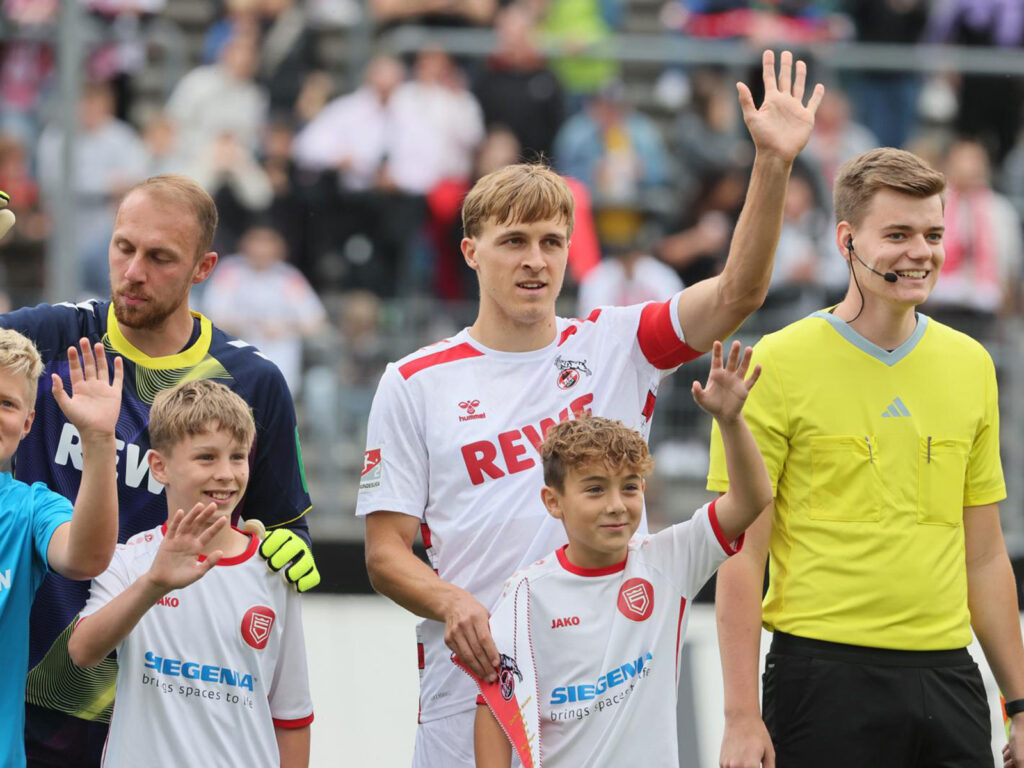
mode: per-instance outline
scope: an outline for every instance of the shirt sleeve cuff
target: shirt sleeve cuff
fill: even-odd
[[[725,553],[730,556],[738,553],[742,548],[745,536],[743,532],[740,536],[731,542],[727,540],[718,520],[716,508],[717,498],[709,503],[708,512],[709,520],[713,531],[716,538]]]
[[[305,727],[311,724],[314,719],[314,714],[311,712],[308,716],[296,719],[283,719],[273,718],[274,727],[286,729],[297,729]]]

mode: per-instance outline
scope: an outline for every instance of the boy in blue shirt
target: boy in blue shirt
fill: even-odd
[[[34,343],[15,331],[0,328],[0,464],[4,469],[0,474],[0,636],[4,641],[5,663],[0,666],[0,767],[19,768],[25,765],[24,738],[24,695],[28,664],[29,615],[34,596],[48,569],[74,580],[87,580],[101,573],[109,563],[117,541],[117,508],[115,428],[120,410],[123,363],[115,357],[112,381],[102,344],[92,347],[86,339],[81,339],[81,352],[72,347],[68,349],[72,395],[67,394],[59,377],[54,376],[50,384],[57,404],[81,434],[84,462],[81,485],[74,505],[39,482],[29,485],[14,479],[9,469],[11,457],[32,426],[38,381],[44,367]]]

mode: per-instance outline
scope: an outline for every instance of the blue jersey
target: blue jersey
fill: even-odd
[[[40,481],[69,499],[75,499],[81,478],[82,452],[78,431],[66,420],[50,391],[50,373],[59,373],[70,390],[67,349],[83,337],[105,345],[109,360],[115,355],[123,357],[125,373],[120,417],[116,429],[118,457],[119,542],[162,523],[168,515],[163,487],[151,476],[146,455],[150,447],[148,429],[150,407],[156,394],[185,380],[214,379],[233,389],[251,406],[257,431],[250,459],[250,484],[239,508],[242,518],[262,520],[267,527],[288,526],[309,539],[304,514],[311,508],[301,460],[293,402],[280,370],[254,347],[215,328],[207,318],[195,312],[195,330],[188,346],[178,354],[153,359],[132,346],[120,331],[110,302],[91,301],[78,304],[41,305],[0,315],[0,326],[14,328],[35,341],[45,366],[36,401],[34,426],[16,452],[14,468],[17,478],[26,482]],[[65,649],[72,622],[88,596],[88,582],[73,582],[55,574],[46,576],[31,615],[30,666],[26,698],[29,703],[88,719],[109,720],[116,666],[109,658],[98,670],[80,671],[71,664]]]
[[[0,665],[0,768],[11,768],[25,766],[24,741],[24,700],[22,695],[28,670],[29,615],[34,597],[47,572],[47,552],[51,536],[58,526],[71,520],[71,502],[38,483],[30,486],[16,480],[8,473],[0,473],[0,635],[3,639],[4,663]]]

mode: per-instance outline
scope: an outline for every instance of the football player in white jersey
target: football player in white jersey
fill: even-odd
[[[480,280],[480,304],[476,322],[462,332],[387,366],[372,405],[356,514],[366,518],[366,563],[374,588],[425,619],[418,628],[421,677],[420,720],[413,766],[440,768],[471,766],[475,692],[471,681],[449,662],[453,650],[479,675],[493,677],[499,658],[488,629],[489,613],[507,576],[565,542],[564,532],[539,503],[538,490],[543,484],[537,450],[549,426],[584,411],[619,420],[647,435],[660,378],[734,331],[764,301],[781,224],[786,186],[795,157],[808,140],[824,89],[818,84],[804,105],[806,67],[784,51],[777,76],[773,52],[763,54],[764,103],[756,109],[749,88],[738,83],[740,105],[757,151],[747,197],[722,274],[692,286],[664,303],[596,310],[584,321],[557,318],[554,305],[562,285],[573,222],[573,198],[563,178],[540,165],[514,165],[481,178],[463,204],[463,255]],[[412,552],[413,543],[420,530],[431,561],[429,567]]]
[[[611,766],[678,767],[676,700],[681,645],[688,618],[687,605],[722,562],[742,546],[742,535],[771,499],[772,490],[765,464],[741,412],[747,395],[759,376],[759,367],[747,378],[751,348],[741,358],[739,341],[734,343],[724,366],[721,342],[715,342],[707,388],[693,382],[693,398],[721,425],[731,485],[729,492],[697,511],[691,519],[650,536],[633,536],[642,521],[645,477],[653,466],[644,437],[620,422],[586,416],[552,427],[541,449],[545,484],[540,495],[549,514],[563,524],[569,543],[509,579],[489,624],[501,658],[499,681],[479,685],[487,707],[477,707],[475,736],[476,768],[509,768],[513,745],[525,768],[537,768],[542,761],[548,767]]]

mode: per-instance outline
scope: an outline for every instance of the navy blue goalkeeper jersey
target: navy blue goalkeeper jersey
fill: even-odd
[[[238,509],[243,519],[261,519],[268,529],[279,525],[296,529],[308,540],[305,514],[311,506],[304,475],[292,399],[281,372],[258,349],[217,329],[207,318],[194,312],[195,330],[187,348],[174,355],[152,359],[132,346],[120,331],[110,302],[89,301],[79,304],[37,305],[0,316],[0,325],[20,331],[36,343],[46,367],[38,388],[34,425],[15,455],[14,474],[22,482],[43,481],[53,490],[74,501],[81,480],[82,452],[78,431],[67,420],[52,397],[49,373],[59,373],[70,391],[67,349],[83,337],[104,343],[109,361],[116,355],[123,357],[125,374],[120,417],[116,429],[118,460],[119,543],[162,522],[168,517],[163,487],[150,475],[147,454],[150,447],[148,429],[150,407],[156,394],[185,380],[212,379],[229,386],[251,406],[256,426],[248,489]],[[72,623],[87,599],[89,583],[71,581],[51,572],[37,593],[31,616],[30,669],[26,701],[85,719],[108,720],[113,696],[113,659],[93,670],[77,670],[65,651]]]

